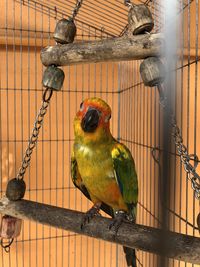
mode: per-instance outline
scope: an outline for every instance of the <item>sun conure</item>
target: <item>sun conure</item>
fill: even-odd
[[[111,110],[107,103],[98,98],[89,98],[82,102],[74,120],[74,127],[75,139],[71,164],[71,170],[73,183],[81,190],[83,194],[93,202],[93,207],[87,212],[82,226],[94,216],[99,213],[100,208],[115,219],[110,227],[118,228],[124,219],[135,221],[137,200],[138,200],[138,184],[134,161],[129,149],[123,144],[117,141],[112,135],[110,131],[110,126]],[[128,266],[136,266],[135,250],[124,247]]]

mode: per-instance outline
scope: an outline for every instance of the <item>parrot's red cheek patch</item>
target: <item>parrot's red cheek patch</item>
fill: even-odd
[[[77,117],[80,117],[81,115],[81,111],[78,111],[76,114]]]
[[[80,120],[84,117],[84,111],[81,111],[79,110],[76,115]]]

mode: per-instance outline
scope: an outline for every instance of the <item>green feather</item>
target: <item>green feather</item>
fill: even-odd
[[[120,143],[116,143],[113,149],[112,148],[112,153],[113,165],[115,173],[115,177],[120,188],[121,193],[125,202],[129,208],[129,211],[135,215],[136,211],[136,206],[138,199],[138,185],[137,174],[135,168],[135,164],[132,156],[130,152],[126,146]]]

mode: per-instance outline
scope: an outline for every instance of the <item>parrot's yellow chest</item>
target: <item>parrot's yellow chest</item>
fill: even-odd
[[[123,200],[121,194],[119,187],[115,178],[115,175],[111,153],[112,147],[107,145],[93,146],[89,146],[81,144],[75,143],[74,148],[75,157],[77,161],[79,171],[83,182],[90,194],[92,201],[95,202],[101,201],[107,204],[115,209],[121,208],[125,209],[126,208]]]
[[[103,186],[104,186],[106,182],[108,182],[113,179],[114,179],[114,171],[110,151],[103,146],[101,149],[101,147],[94,149],[94,147],[90,147],[86,145],[83,145],[75,144],[75,155],[78,165],[79,171],[83,180],[85,184],[90,185],[88,186],[93,187],[95,186],[94,181]]]

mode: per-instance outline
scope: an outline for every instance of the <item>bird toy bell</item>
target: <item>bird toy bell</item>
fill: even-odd
[[[154,26],[152,15],[149,9],[146,5],[142,4],[138,5],[132,5],[132,6],[129,11],[128,16],[128,22],[130,31],[134,34],[133,35],[141,34],[147,32],[151,32]]]
[[[22,199],[24,196],[26,188],[26,185],[23,179],[20,179],[14,178],[10,180],[9,181],[7,185],[6,192],[6,196],[10,201],[14,201]]]
[[[62,87],[64,80],[65,75],[64,74],[63,70],[54,66],[48,66],[44,72],[43,77],[43,81],[42,79],[43,86],[47,88],[47,87],[52,89],[53,90],[59,91]]]
[[[57,24],[54,32],[53,37],[57,43],[64,44],[72,43],[74,40],[76,33],[76,25],[74,23],[73,19],[67,19],[69,20],[62,18],[64,19],[59,20]]]
[[[0,229],[1,245],[5,250],[7,252],[9,252],[11,244],[12,244],[14,238],[18,237],[20,234],[21,230],[22,220],[8,215],[4,215],[2,218],[1,227]],[[9,240],[5,243],[5,239]]]
[[[141,64],[140,67],[140,71],[141,77],[145,86],[148,86],[153,87],[159,85],[164,81],[165,77],[165,68],[163,64],[159,58],[155,57],[148,57],[150,58],[146,58]]]

